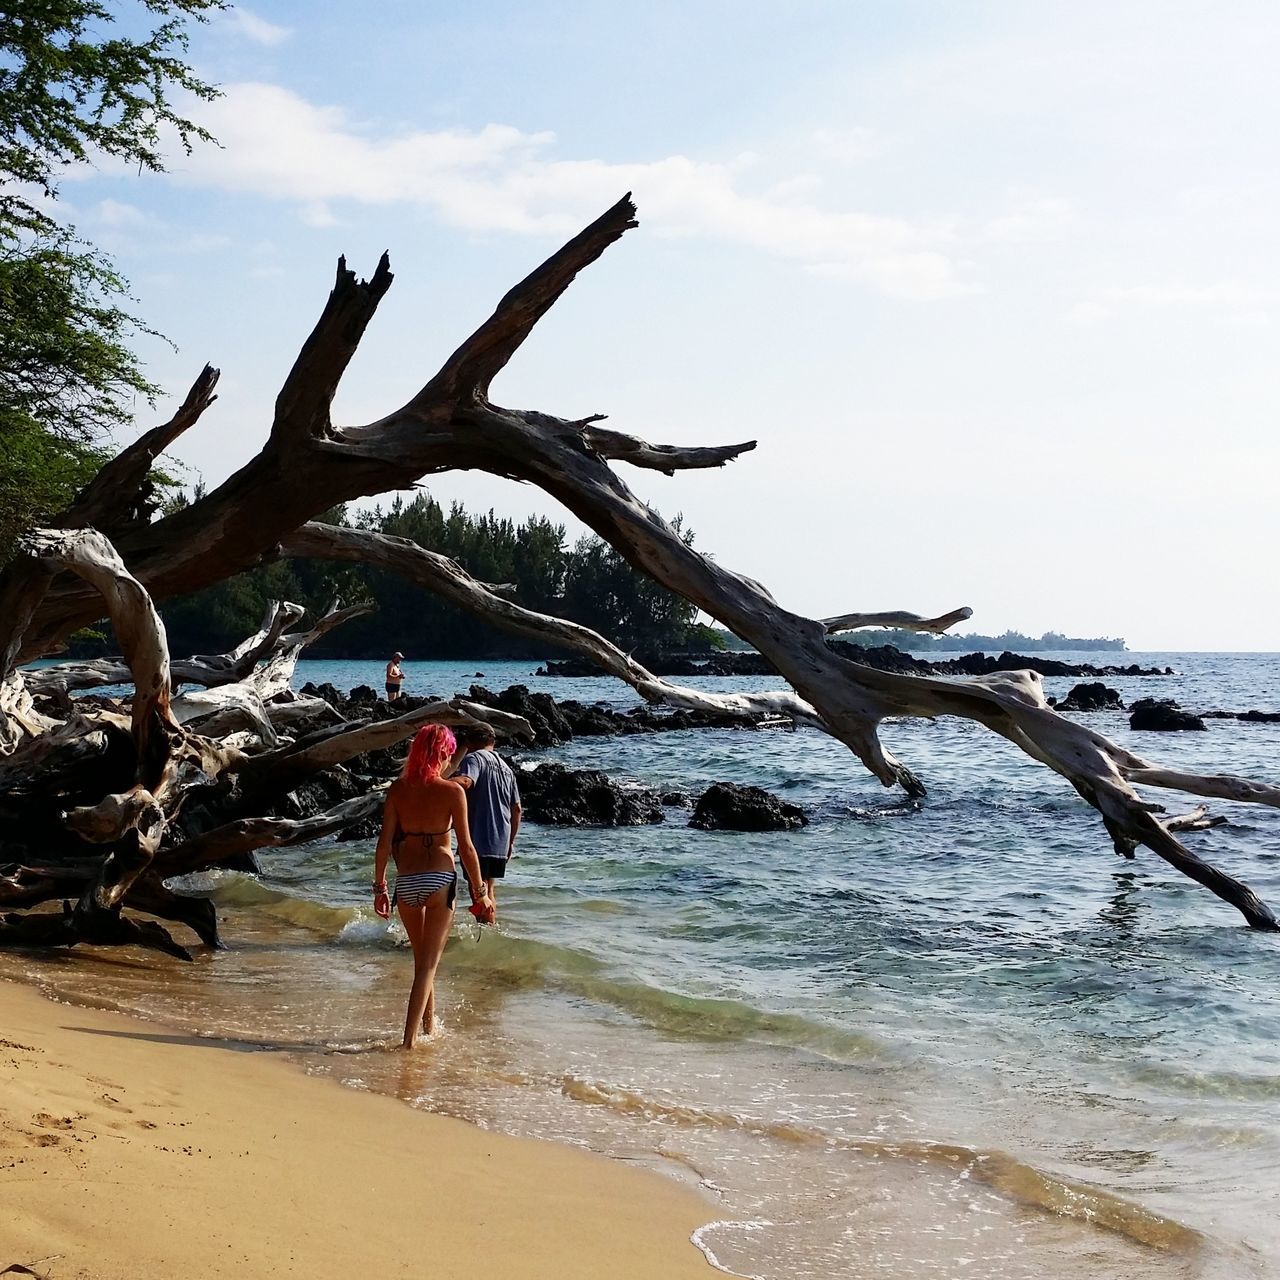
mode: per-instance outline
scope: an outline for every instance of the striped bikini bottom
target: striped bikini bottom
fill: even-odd
[[[447,906],[453,908],[456,898],[458,876],[456,868],[450,871],[429,871],[397,876],[394,888],[393,906],[398,902],[414,907],[421,906],[442,889],[448,889]]]

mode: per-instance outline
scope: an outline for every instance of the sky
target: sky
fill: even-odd
[[[388,249],[396,277],[334,402],[336,422],[370,422],[405,402],[516,281],[629,190],[641,224],[577,279],[492,387],[495,403],[576,418],[606,412],[611,427],[666,444],[760,443],[728,468],[669,477],[618,467],[638,494],[669,517],[682,511],[704,553],[766,584],[784,606],[818,617],[860,610],[974,608],[966,630],[1125,636],[1131,649],[1280,649],[1280,598],[1276,591],[1280,302],[1279,5],[1260,3],[849,0],[588,2],[309,4],[261,0],[195,31],[189,59],[224,95],[193,109],[222,145],[172,152],[160,177],[103,165],[64,184],[63,213],[118,259],[147,320],[177,345],[139,344],[150,374],[179,399],[206,360],[223,369],[219,401],[175,451],[194,477],[217,483],[261,448],[281,381],[324,304],[339,253],[363,276]],[[431,477],[433,496],[521,518],[538,512],[581,528],[539,489],[473,473]],[[168,417],[168,400],[139,412],[140,428]]]

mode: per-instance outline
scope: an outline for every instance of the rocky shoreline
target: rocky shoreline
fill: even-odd
[[[1003,652],[996,658],[981,652],[933,661],[915,657],[891,645],[861,646],[833,639],[827,645],[846,659],[884,671],[903,674],[975,676],[1004,671],[1031,669],[1044,676],[1086,676],[1090,677],[1159,676],[1176,674],[1172,668],[1142,667],[1137,664],[1096,666],[1088,663],[1073,664],[1047,658]],[[775,667],[762,655],[752,652],[725,652],[704,656],[659,656],[645,666],[658,676],[753,676],[778,674]],[[590,677],[607,675],[596,665],[581,658],[547,662],[535,674],[553,677]]]
[[[698,796],[683,792],[661,793],[640,783],[614,780],[600,770],[572,769],[554,761],[515,758],[508,759],[518,773],[528,821],[556,825],[642,826],[667,821],[667,811],[683,812],[688,826],[704,830],[796,831],[808,823],[807,814],[760,788],[718,782]],[[534,733],[523,745],[534,750],[553,748],[579,737],[623,735],[714,728],[751,732],[755,727],[731,716],[640,705],[626,710],[556,698],[516,684],[498,693],[473,684],[468,694],[470,701],[524,717]],[[1131,729],[1156,731],[1206,730],[1205,720],[1231,718],[1251,723],[1280,723],[1280,712],[1185,711],[1172,699],[1142,698],[1126,706],[1117,691],[1096,680],[1076,684],[1055,709],[1068,713],[1129,712]],[[270,813],[298,819],[320,813],[395,776],[402,764],[403,749],[381,749],[356,757],[343,766],[327,769],[275,800]],[[431,699],[406,697],[391,705],[369,686],[359,686],[346,695],[330,684],[305,684],[301,695],[323,700],[335,715],[350,721],[386,720],[408,713]],[[370,817],[341,831],[339,840],[370,839],[377,835],[379,819]],[[1166,674],[1149,669],[1141,674]]]

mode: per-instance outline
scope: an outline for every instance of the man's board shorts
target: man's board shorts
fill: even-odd
[[[508,859],[504,857],[498,857],[478,856],[483,877],[486,881],[505,877],[505,870]]]
[[[398,694],[400,691],[402,686],[398,684],[391,684],[389,683],[385,685],[386,692],[389,696]]]

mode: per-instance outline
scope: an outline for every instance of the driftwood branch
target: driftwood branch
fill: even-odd
[[[107,946],[138,946],[188,961],[193,959],[190,952],[174,940],[167,930],[153,921],[137,921],[118,913],[106,912],[85,918],[65,905],[62,913],[7,914],[0,917],[0,947],[13,948],[71,947],[82,943]]]
[[[455,560],[424,548],[409,540],[370,531],[309,522],[283,540],[281,549],[287,556],[365,563],[393,572],[503,629],[579,653],[636,690],[649,703],[690,710],[707,711],[752,722],[783,716],[795,722],[824,727],[820,714],[790,691],[758,693],[714,693],[670,682],[654,674],[606,638],[581,624],[524,608],[469,575]]]
[[[320,512],[342,501],[413,485],[424,476],[450,469],[477,469],[535,484],[559,500],[634,565],[728,627],[769,659],[793,691],[779,696],[847,745],[879,780],[920,792],[919,780],[879,741],[879,725],[895,717],[959,716],[983,724],[1060,774],[1097,810],[1118,848],[1147,847],[1239,908],[1255,927],[1276,928],[1275,917],[1241,885],[1194,857],[1134,786],[1171,787],[1207,796],[1276,804],[1280,791],[1266,784],[1162,769],[1052,712],[1032,674],[952,681],[876,671],[838,654],[827,643],[828,632],[877,618],[928,626],[946,621],[888,614],[847,615],[824,622],[784,610],[761,585],[699,554],[621,481],[608,462],[625,459],[657,470],[720,465],[749,446],[694,449],[655,445],[598,426],[599,418],[569,419],[496,405],[488,398],[491,382],[574,277],[634,225],[634,207],[626,197],[513,288],[487,320],[403,408],[364,426],[336,427],[329,416],[333,392],[392,277],[384,257],[371,281],[359,283],[341,262],[335,287],[281,392],[269,440],[262,453],[206,497],[148,527],[121,531],[119,549],[136,582],[160,599],[200,588],[268,558]],[[99,616],[98,582],[81,583],[61,572],[32,605],[19,644],[4,641],[20,660],[48,653],[73,629]],[[7,573],[0,590],[22,596],[21,585]],[[633,684],[648,674],[628,668]]]
[[[276,818],[248,818],[229,822],[205,834],[187,841],[165,854],[162,868],[166,876],[178,876],[226,863],[257,849],[305,843],[338,832],[355,823],[378,813],[384,802],[383,790],[376,789],[313,817],[299,820]]]
[[[128,524],[145,524],[149,518],[146,502],[150,495],[147,482],[156,459],[184,432],[194,425],[216,398],[215,390],[220,375],[217,369],[207,364],[195,381],[183,403],[168,422],[149,431],[104,465],[56,523],[63,528],[93,527],[112,534]]]
[[[199,655],[170,662],[171,685],[195,684],[208,688],[242,681],[251,675],[259,662],[268,657],[280,646],[283,633],[303,616],[304,610],[295,603],[272,601],[261,629],[229,653],[218,655]],[[130,684],[133,678],[131,669],[124,657],[107,657],[88,661],[60,663],[26,672],[27,687],[35,694],[65,694],[90,688]]]
[[[926,619],[910,612],[896,611],[876,613],[853,613],[823,620],[823,624],[828,634],[877,627],[892,628],[941,635],[958,622],[972,618],[972,608],[962,607],[938,617]]]
[[[487,723],[500,737],[523,736],[531,740],[536,736],[524,717],[472,703],[459,697],[448,701],[431,701],[397,718],[371,723],[357,723],[330,728],[273,751],[243,759],[236,770],[243,790],[248,793],[289,791],[306,777],[321,769],[344,763],[358,755],[394,745],[407,739],[428,723],[475,726]]]
[[[174,740],[181,735],[170,710],[171,689],[168,650],[164,627],[147,590],[129,571],[111,543],[95,529],[62,530],[35,530],[23,537],[24,550],[51,565],[69,570],[89,583],[103,599],[136,691],[132,703],[132,728],[138,756],[138,786],[154,793],[160,787],[170,766]]]
[[[718,467],[757,447],[755,441],[729,446],[703,447],[682,447],[666,445],[652,445],[636,437],[589,425],[583,430],[582,436],[586,447],[603,459],[624,461],[640,468],[657,470],[671,476],[676,470]]]
[[[635,206],[629,193],[522,281],[501,300],[492,316],[459,347],[407,408],[409,412],[432,416],[440,404],[463,398],[485,399],[494,376],[504,367],[535,326],[570,285],[578,273],[599,258],[604,251],[628,230],[637,226]]]

